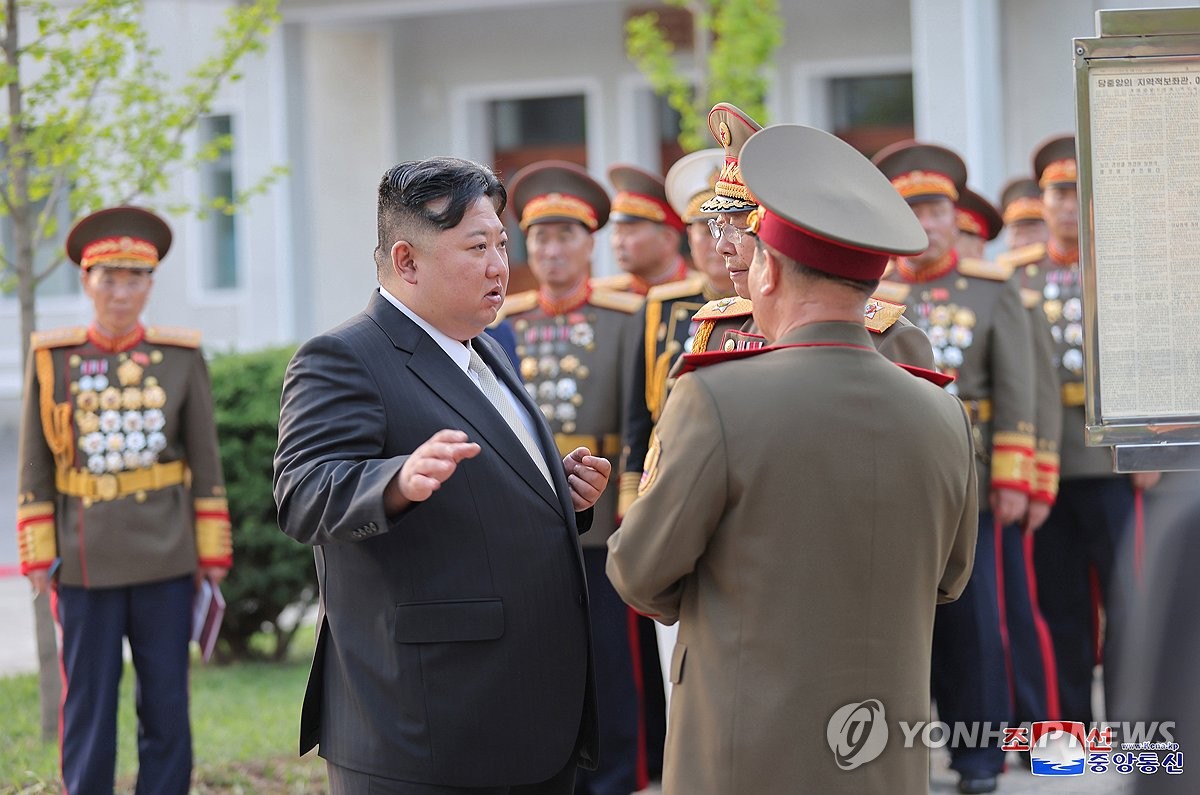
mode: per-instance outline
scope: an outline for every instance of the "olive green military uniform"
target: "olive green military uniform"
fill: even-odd
[[[628,603],[680,628],[671,666],[673,692],[664,793],[886,792],[917,793],[927,790],[928,751],[882,734],[873,716],[856,723],[852,741],[844,730],[855,704],[886,704],[886,724],[929,720],[930,643],[936,602],[957,598],[970,576],[977,519],[977,496],[968,418],[958,401],[931,384],[902,372],[874,350],[868,330],[855,318],[819,323],[793,302],[800,283],[781,275],[778,291],[763,295],[792,327],[770,346],[726,353],[693,354],[685,364],[714,362],[679,377],[656,430],[640,496],[609,543],[609,576]],[[757,230],[775,274],[807,251],[806,265],[841,279],[876,280],[889,253],[915,253],[927,246],[926,234],[887,182],[858,152],[829,134],[795,124],[762,129],[747,141],[741,159],[747,185],[762,202],[764,214]],[[852,288],[827,285],[818,294],[821,301]],[[845,201],[848,192],[867,197],[860,205]],[[797,169],[812,179],[794,180]]]
[[[625,415],[624,399],[629,388],[628,379],[633,370],[637,332],[636,315],[642,304],[640,296],[598,288],[591,290],[583,304],[563,311],[539,301],[538,291],[529,291],[509,296],[500,314],[512,324],[517,340],[517,351],[525,387],[551,426],[562,455],[582,445],[610,461],[618,472]],[[585,546],[602,547],[617,524],[617,489],[607,489],[595,506],[592,528],[581,537]]]
[[[864,325],[869,330],[872,343],[881,354],[894,363],[930,370],[934,369],[933,349],[926,335],[904,316],[904,305],[876,297],[867,305],[864,316]],[[713,301],[703,306],[694,318],[699,324],[695,337],[704,344],[696,349],[705,351],[754,349],[763,345],[765,341],[754,324],[751,316],[753,305],[749,299],[732,298]]]
[[[889,300],[906,302],[906,316],[927,335],[934,349],[935,366],[957,380],[946,388],[964,402],[972,419],[978,453],[979,481],[985,499],[991,488],[998,487],[1029,493],[1032,480],[1035,417],[1032,380],[1032,345],[1027,314],[1015,287],[1007,281],[1012,272],[993,263],[966,259],[936,278],[915,284],[883,281],[877,294]]]
[[[230,529],[207,372],[196,332],[151,327],[134,333],[114,347],[83,326],[35,333],[25,382],[24,419],[21,428],[18,520],[22,570],[48,567],[55,557],[61,558],[60,583],[86,587],[112,587],[162,580],[194,572],[198,565],[228,567],[231,562]]]

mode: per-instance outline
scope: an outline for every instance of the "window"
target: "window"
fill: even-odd
[[[914,119],[912,77],[909,73],[832,78],[829,85],[830,111],[833,132],[869,157],[887,145],[896,141],[912,138],[914,134]]]
[[[236,289],[239,285],[235,216],[215,211],[203,222],[201,235],[203,284],[206,289],[215,290]],[[220,198],[232,203],[235,198],[232,147],[228,147],[217,159],[202,166],[200,177],[201,200],[206,204],[214,199]],[[231,118],[228,114],[204,117],[199,123],[200,144],[207,145],[231,134]]]
[[[506,185],[520,169],[535,162],[551,159],[571,162],[587,168],[585,95],[580,94],[558,96],[495,100],[488,103],[494,168]],[[505,213],[509,236],[510,279],[509,294],[532,288],[537,285],[525,264],[527,258],[523,236],[517,225],[517,220],[510,211]]]

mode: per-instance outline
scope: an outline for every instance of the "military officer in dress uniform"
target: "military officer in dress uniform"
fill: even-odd
[[[1003,584],[1015,723],[1060,719],[1056,665],[1050,629],[1042,614],[1033,566],[1035,531],[1044,523],[1057,496],[1059,472],[1058,450],[1062,419],[1059,377],[1050,327],[1041,308],[1042,297],[1039,291],[1021,286],[1020,295],[1029,317],[1034,346],[1036,437],[1035,464],[1027,517],[1020,527],[1012,526],[1003,529]],[[1022,268],[1044,257],[1046,233],[1040,187],[1030,178],[1016,178],[1009,182],[1000,192],[1007,250],[996,258],[997,264],[1014,271],[1014,279],[1019,286],[1024,278]],[[1022,759],[1028,761],[1028,754],[1022,752]]]
[[[513,325],[524,386],[549,422],[563,456],[583,445],[605,457],[616,467],[621,454],[626,395],[637,336],[636,314],[644,301],[640,296],[595,286],[589,278],[594,233],[609,220],[610,202],[605,189],[577,165],[558,161],[544,161],[527,166],[515,175],[509,190],[527,246],[530,268],[539,285],[538,289],[508,296],[499,315]],[[606,540],[617,524],[617,495],[611,489],[596,502],[592,527],[582,538],[592,616],[602,753],[597,771],[579,770],[575,791],[592,795],[625,795],[639,789],[639,708],[635,649],[631,647],[630,616],[605,575]]]
[[[1106,614],[1104,646],[1119,634],[1122,616],[1116,600],[1109,598],[1114,558],[1133,516],[1136,491],[1155,485],[1159,473],[1113,474],[1111,452],[1105,447],[1088,448],[1084,440],[1084,413],[1083,296],[1078,254],[1077,168],[1073,135],[1052,137],[1037,148],[1033,156],[1033,170],[1043,194],[1044,217],[1050,236],[1043,249],[1016,260],[1022,287],[1041,295],[1041,307],[1053,335],[1054,357],[1061,383],[1062,431],[1060,448],[1061,480],[1055,505],[1035,539],[1035,565],[1040,603],[1053,638],[1058,676],[1058,692],[1063,719],[1088,722],[1092,719],[1091,684],[1100,646],[1096,617],[1102,600]],[[1105,667],[1105,696],[1111,699],[1112,673]]]
[[[796,125],[765,128],[744,145],[744,178],[764,206],[750,226],[759,244],[747,276],[756,321],[773,344],[759,349],[690,354],[689,363],[713,362],[679,378],[657,427],[641,493],[610,542],[609,572],[620,594],[638,609],[680,627],[671,665],[673,688],[663,793],[926,792],[929,752],[880,736],[882,722],[929,720],[930,642],[936,601],[956,598],[969,577],[978,511],[969,423],[962,405],[937,387],[903,373],[877,353],[862,322],[865,305],[890,254],[921,252],[927,243],[918,223],[876,169],[849,145],[822,131]]]
[[[708,302],[733,295],[733,288],[722,257],[716,251],[708,224],[716,215],[700,208],[714,196],[715,181],[723,160],[723,152],[717,148],[688,154],[668,170],[665,188],[672,207],[686,223],[690,250],[700,272],[684,279],[651,288],[639,316],[640,342],[631,380],[630,403],[625,434],[625,470],[620,479],[620,515],[624,514],[635,497],[653,425],[659,419],[668,389],[670,368],[682,354],[692,352],[697,323],[692,316]]]
[[[708,122],[710,132],[725,150],[725,162],[715,186],[715,196],[700,207],[702,211],[716,213],[716,219],[708,223],[716,243],[716,249],[723,257],[737,296],[711,301],[700,309],[693,319],[697,324],[694,347],[697,351],[732,350],[760,347],[765,341],[753,322],[746,277],[754,252],[753,239],[744,235],[749,216],[759,205],[742,180],[739,156],[746,141],[762,127],[731,103],[718,103],[709,111]],[[864,321],[877,348],[891,361],[927,370],[933,370],[932,352],[928,339],[903,318],[904,306],[874,296],[864,312]]]
[[[150,293],[154,272],[172,242],[170,229],[158,215],[136,207],[116,207],[95,212],[77,223],[67,238],[67,256],[81,268],[81,282],[96,311],[90,325],[34,333],[25,379],[17,518],[21,570],[39,592],[49,587],[60,633],[63,686],[60,733],[63,786],[71,794],[113,792],[119,682],[123,668],[122,638],[132,647],[138,694],[138,793],[188,793],[192,761],[188,708],[188,649],[196,584],[202,576],[217,584],[232,562],[230,525],[215,429],[208,374],[196,331],[142,326],[139,317]]]
[[[608,168],[608,178],[614,187],[610,219],[613,226],[610,238],[617,262],[623,273],[617,276],[598,279],[593,284],[604,288],[646,295],[651,287],[683,279],[690,275],[687,262],[680,253],[685,224],[666,199],[664,179],[633,165],[615,164]]]
[[[638,318],[640,330],[638,350],[633,369],[625,436],[624,471],[620,479],[619,514],[623,516],[635,499],[654,423],[658,421],[672,381],[668,374],[681,355],[691,352],[698,322],[692,317],[706,302],[733,295],[733,288],[722,256],[717,253],[709,227],[716,214],[701,211],[701,206],[714,197],[714,186],[724,158],[722,149],[708,149],[685,155],[669,169],[665,179],[665,189],[671,206],[687,225],[687,235],[693,262],[699,272],[685,279],[651,288]],[[665,697],[669,684],[669,661],[675,634],[674,628],[654,623]],[[646,690],[657,694],[647,674]]]
[[[1011,180],[1002,188],[1000,202],[1002,217],[1005,227],[1005,241],[1008,251],[1014,251],[1033,244],[1044,244],[1050,236],[1043,215],[1042,191],[1036,181],[1028,177],[1018,177]]]
[[[880,295],[908,304],[907,315],[930,336],[938,366],[958,380],[949,387],[967,406],[976,443],[980,493],[979,541],[975,553],[975,572],[959,602],[939,608],[933,648],[933,688],[941,721],[989,721],[995,726],[1011,717],[997,562],[1002,539],[998,529],[1021,521],[1027,513],[1034,461],[1035,433],[1032,341],[1028,318],[1008,270],[982,260],[960,259],[953,247],[957,235],[955,205],[965,187],[967,172],[964,162],[952,151],[936,145],[908,141],[890,145],[873,160],[912,207],[931,241],[927,250],[917,256],[896,259],[896,281],[881,285]],[[1005,761],[999,741],[982,748],[951,747],[951,767],[960,773],[960,792],[991,792]]]
[[[955,248],[960,258],[984,259],[986,244],[998,237],[1003,226],[1003,221],[1000,214],[992,204],[979,194],[966,186],[959,197],[956,209],[956,223],[958,231]]]

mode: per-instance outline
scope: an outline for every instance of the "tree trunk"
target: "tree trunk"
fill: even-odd
[[[17,276],[20,311],[20,327],[23,361],[28,359],[30,337],[36,321],[33,231],[38,216],[30,206],[28,184],[29,161],[22,151],[24,145],[18,31],[17,0],[5,0],[5,34],[3,46],[6,61],[13,71],[12,79],[8,86],[8,114],[11,125],[9,144],[10,162],[8,167],[10,184],[9,213],[12,224],[14,249],[13,256]],[[57,741],[61,687],[56,633],[47,595],[43,594],[34,601],[34,610],[39,666],[39,683],[42,736],[45,742]]]

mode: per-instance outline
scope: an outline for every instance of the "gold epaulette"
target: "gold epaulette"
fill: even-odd
[[[879,285],[872,296],[873,299],[885,300],[895,303],[903,303],[906,299],[911,291],[911,286],[900,282],[888,281],[881,281]]]
[[[752,313],[753,305],[750,299],[733,296],[708,302],[693,316],[692,321],[715,320],[725,318],[748,316]]]
[[[995,260],[997,264],[1014,269],[1039,262],[1046,257],[1047,251],[1044,243],[1032,243],[998,255]]]
[[[646,300],[643,296],[633,293],[594,287],[589,298],[589,303],[598,307],[616,310],[629,314],[637,312]]]
[[[628,272],[615,275],[591,279],[591,284],[593,288],[613,290],[615,291],[626,292],[630,291],[632,284],[632,277]]]
[[[1031,309],[1039,306],[1042,300],[1042,293],[1037,290],[1030,288],[1020,288],[1020,293],[1023,305],[1027,309]]]
[[[971,258],[961,259],[958,265],[958,271],[961,275],[1003,282],[1012,277],[1013,273],[1012,267],[1002,265],[997,262]]]
[[[83,326],[73,326],[32,332],[30,339],[30,346],[32,350],[55,348],[71,345],[78,345],[84,343],[87,339],[87,328]]]
[[[200,330],[175,327],[150,326],[145,329],[144,340],[152,344],[165,345],[195,349],[201,345],[201,334]]]
[[[655,286],[650,289],[646,297],[646,301],[656,301],[660,302],[698,295],[702,293],[706,283],[704,275],[696,275],[681,280]]]
[[[507,295],[497,314],[496,324],[507,317],[529,311],[536,307],[538,302],[538,290],[529,290],[523,292]]]
[[[881,333],[885,331],[898,321],[906,309],[905,305],[873,297],[866,305],[864,320],[867,329],[876,333]]]

